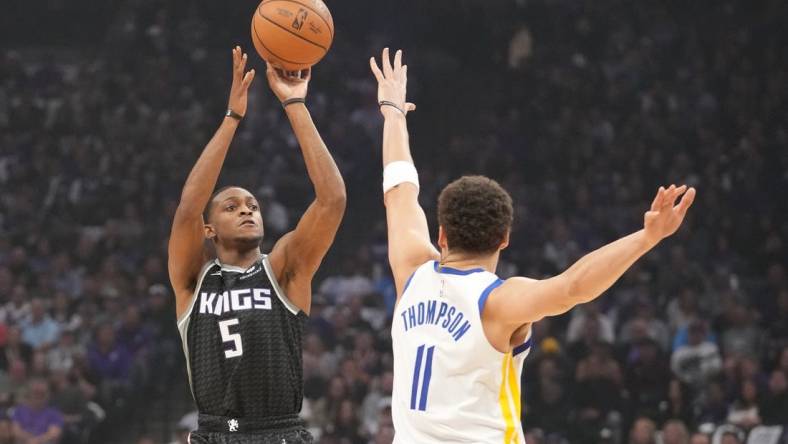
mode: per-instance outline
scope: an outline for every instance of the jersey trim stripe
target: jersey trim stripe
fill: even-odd
[[[498,278],[496,280],[483,290],[479,298],[478,303],[479,313],[481,317],[487,298],[492,291],[504,283],[504,281]]]
[[[402,292],[403,296],[406,290],[407,292],[408,287],[410,284],[418,269],[417,270],[413,272],[406,282],[403,289],[403,294]]]
[[[301,310],[287,298],[285,294],[280,287],[277,280],[267,255],[264,255],[262,262],[271,283],[277,296],[283,304],[292,314],[297,315]]]
[[[514,348],[513,351],[514,356],[516,356],[524,352],[529,350],[532,344],[532,337],[529,337],[524,343]]]
[[[502,377],[499,395],[499,402],[505,422],[504,444],[510,444],[514,435],[514,424],[511,406],[509,401],[509,397],[507,387],[509,381],[508,376],[510,365],[511,354],[507,352],[502,363]]]
[[[200,275],[200,277],[195,288],[189,308],[177,323],[178,330],[181,336],[182,345],[184,352],[187,372],[187,376],[190,388],[193,397],[196,401],[192,380],[192,376],[190,358],[190,352],[188,342],[188,330],[192,312],[197,299],[197,295],[205,277],[214,264],[211,260],[204,265]]]
[[[460,275],[462,276],[485,271],[483,268],[473,268],[475,269],[462,270],[449,267],[441,266],[439,265],[438,261],[434,261],[434,270],[439,273],[456,275]]]

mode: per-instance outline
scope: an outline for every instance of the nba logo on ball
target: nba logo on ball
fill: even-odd
[[[297,30],[301,29],[306,19],[308,13],[305,9],[301,8],[298,12],[294,21],[293,22],[292,27]]]
[[[332,44],[334,32],[333,20],[328,9],[321,0],[263,0],[259,5],[252,19],[251,34],[253,44],[261,57],[274,66],[289,71],[296,71],[310,68],[324,57]]]

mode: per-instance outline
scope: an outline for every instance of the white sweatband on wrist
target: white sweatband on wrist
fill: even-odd
[[[403,183],[408,182],[414,184],[418,190],[419,186],[418,173],[413,163],[408,161],[394,161],[385,166],[383,174],[383,192],[384,194],[393,188]]]

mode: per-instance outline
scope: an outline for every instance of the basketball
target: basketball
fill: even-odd
[[[331,15],[325,4],[320,0],[263,0],[257,8],[252,19],[251,30],[253,44],[261,57],[273,65],[289,71],[294,71],[309,68],[321,60],[329,49],[333,39],[334,27]]]

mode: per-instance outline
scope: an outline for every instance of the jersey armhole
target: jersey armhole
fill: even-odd
[[[486,302],[491,292],[496,288],[503,284],[505,280],[495,277],[497,279],[487,286],[482,292],[478,300],[479,315],[481,319],[481,317],[486,304]]]
[[[274,290],[278,298],[289,312],[296,316],[302,313],[306,314],[297,306],[289,300],[279,285],[268,258],[268,255],[263,255],[262,263]]]
[[[215,264],[215,260],[208,260],[203,266],[200,272],[199,277],[192,295],[191,300],[189,307],[177,320],[177,325],[180,330],[182,325],[188,318],[189,318],[194,308],[197,298],[198,293],[202,285],[203,281],[209,270]]]

